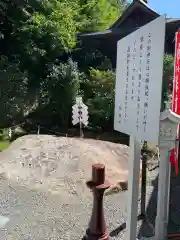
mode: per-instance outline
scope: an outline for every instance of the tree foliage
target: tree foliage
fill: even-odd
[[[110,27],[120,16],[124,10],[127,5],[127,1],[115,0],[117,1],[112,0],[106,1],[108,0],[80,0],[81,10],[82,15],[83,19],[83,24],[81,30],[89,32],[89,31],[93,31],[104,30]]]
[[[28,109],[27,110],[28,101],[30,98],[28,100],[27,96],[29,95],[27,85],[27,72],[21,72],[19,69],[19,64],[16,60],[12,61],[10,61],[7,57],[3,56],[1,56],[0,61],[0,110],[1,116],[0,127],[4,126],[3,125],[12,123],[14,119],[21,119],[23,115],[27,113]],[[32,105],[35,104],[33,101]]]
[[[86,104],[88,105],[90,114],[90,123],[92,128],[97,128],[101,130],[112,130],[113,126],[114,101],[115,91],[115,72],[112,70],[100,70],[91,68],[89,73],[89,77],[86,82],[86,87],[85,96]]]
[[[15,1],[8,1],[8,0],[0,4],[0,11],[1,23],[0,30],[1,36],[0,43],[0,55],[5,57],[1,59],[6,59],[7,65],[6,75],[7,83],[3,75],[0,71],[0,88],[8,88],[7,84],[14,74],[13,82],[14,86],[18,89],[24,94],[23,99],[29,97],[27,92],[33,93],[34,101],[38,98],[41,103],[46,92],[43,92],[44,88],[47,92],[48,90],[49,98],[54,105],[53,109],[57,108],[57,99],[67,107],[68,109],[70,98],[64,96],[69,88],[69,93],[74,94],[72,89],[74,89],[72,81],[65,79],[63,74],[65,69],[70,63],[66,63],[63,58],[64,54],[72,51],[76,44],[76,34],[80,28],[81,23],[79,17],[80,9],[78,0],[72,2],[65,0],[41,0],[27,1],[23,0]],[[23,83],[21,75],[26,74],[26,91],[20,88],[20,83]],[[13,87],[14,91],[11,90],[12,98],[19,99],[18,93]],[[11,118],[15,119],[10,109],[6,107],[6,111],[4,115],[12,115]],[[12,106],[10,99],[3,95],[3,99],[9,100],[9,106]],[[56,88],[51,87],[55,84],[55,79],[57,79]],[[29,104],[29,109],[31,109],[33,105]],[[21,108],[22,104],[17,106]],[[14,66],[14,58],[16,62]]]
[[[70,51],[76,45],[76,34],[80,25],[78,18],[80,9],[77,1],[73,1],[73,4],[69,4],[69,1],[65,0],[35,0],[33,1],[19,1],[19,5],[8,2],[5,13],[3,13],[2,21],[3,21],[1,32],[3,37],[1,44],[0,51],[5,55],[11,56],[14,55],[19,59],[22,69],[28,70],[28,81],[38,85],[42,78],[46,77],[48,69],[48,64],[55,61],[56,58],[64,54],[64,52]]]
[[[163,77],[162,94],[162,103],[161,110],[164,110],[167,102],[171,101],[172,90],[173,84],[173,80],[174,62],[174,57],[172,55],[166,54],[164,56],[164,62]]]
[[[80,88],[80,84],[84,78],[84,74],[79,71],[77,63],[72,60],[73,59],[68,59],[67,63],[61,63],[56,65],[52,64],[50,71],[45,81],[41,85],[41,98],[43,102],[42,106],[46,105],[45,106],[44,117],[45,120],[49,119],[49,121],[54,122],[54,124],[68,127],[69,122],[71,115],[71,111],[72,103],[75,102],[75,96],[82,94]],[[54,120],[52,119],[54,115]]]
[[[77,43],[76,35],[80,32],[98,31],[106,29],[118,19],[127,5],[129,1],[99,0],[33,0],[29,1],[25,0],[0,0],[0,17],[1,21],[0,30],[0,112],[1,116],[0,127],[10,125],[21,120],[33,110],[39,121],[44,121],[64,127],[68,127],[71,119],[71,107],[76,95],[80,94],[84,97],[85,103],[89,106],[90,116],[90,125],[94,128],[98,128],[102,130],[112,129],[113,125],[114,96],[115,80],[115,70],[111,68],[111,63],[100,52],[95,49],[88,51]],[[169,92],[168,83],[169,79],[172,74],[172,62],[173,60],[171,56],[165,56],[164,82],[163,89],[163,101],[167,97]]]

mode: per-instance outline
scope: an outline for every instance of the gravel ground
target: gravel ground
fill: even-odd
[[[0,174],[5,174],[11,181],[15,182],[19,181],[30,188],[30,185],[33,189],[39,187],[52,192],[64,192],[64,194],[72,192],[80,195],[81,191],[84,195],[87,190],[85,183],[91,176],[91,172],[92,164],[101,162],[106,168],[106,176],[112,187],[118,187],[121,182],[127,181],[128,173],[128,147],[124,145],[108,142],[90,139],[69,138],[63,137],[57,137],[49,135],[30,135],[19,138],[11,144],[9,148],[4,151],[0,154]]]
[[[0,239],[5,240],[56,240],[60,239],[67,240],[78,240],[82,238],[88,225],[91,214],[92,206],[92,198],[91,193],[83,199],[74,195],[69,195],[69,197],[61,195],[55,195],[35,190],[30,190],[23,186],[11,184],[9,187],[9,182],[5,179],[1,178],[0,185],[0,189],[1,193],[0,198],[0,214],[3,216],[8,217],[10,221],[6,225],[5,229],[0,229]],[[127,196],[127,191],[106,196],[104,205],[107,224],[110,233],[111,239],[124,239],[124,226],[127,216],[126,208]],[[153,186],[148,186],[147,193],[148,198],[147,203],[153,190]],[[138,229],[140,229],[142,225],[142,221],[138,221]],[[153,229],[149,229],[150,236]]]
[[[92,204],[91,194],[83,200],[72,195],[68,199],[58,195],[50,195],[46,193],[34,191],[18,186],[7,186],[7,180],[1,180],[0,188],[1,192],[0,199],[1,204],[0,207],[0,214],[7,217],[11,220],[7,224],[5,229],[0,229],[0,239],[15,240],[56,240],[58,239],[69,240],[73,239],[78,240],[82,238],[85,232],[91,214]],[[105,197],[105,214],[109,231],[111,234],[111,239],[123,239],[124,231],[120,231],[119,226],[125,222],[126,218],[126,208],[127,192],[122,192],[117,194],[111,195]],[[152,190],[152,187],[149,187],[148,196]],[[139,228],[141,224],[139,221]]]
[[[7,218],[9,220],[4,229],[0,227],[0,240],[56,240],[60,239],[65,240],[77,240],[81,239],[85,233],[91,215],[92,205],[92,196],[90,192],[86,191],[78,195],[71,192],[63,191],[59,192],[45,191],[45,188],[36,188],[24,183],[21,178],[16,181],[9,181],[6,174],[0,174],[0,215]],[[107,224],[110,235],[110,239],[124,239],[125,227],[125,222],[127,218],[127,211],[126,207],[127,199],[127,191],[126,191],[106,196],[104,205]],[[151,224],[147,224],[140,221],[138,223],[138,235],[143,236],[153,236],[153,225],[156,213],[156,203],[155,203],[157,191],[157,179],[158,169],[148,173],[147,200],[147,210],[148,218]],[[178,232],[180,224],[179,211],[179,206],[180,188],[177,187],[179,183],[179,178],[174,178],[172,182],[172,193],[169,232]],[[4,219],[0,217],[0,226]],[[16,153],[13,149],[11,157]],[[3,156],[8,155],[7,151]],[[42,185],[45,185],[44,181]]]

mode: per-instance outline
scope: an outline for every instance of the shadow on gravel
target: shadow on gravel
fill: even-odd
[[[168,230],[168,234],[173,234],[180,233],[180,200],[179,202],[180,196],[180,176],[176,177],[174,172],[172,169],[171,176],[171,183],[170,198],[169,215]],[[155,222],[157,207],[157,203],[158,183],[158,176],[156,179],[152,181],[152,186],[153,184],[154,189],[151,196],[146,210],[146,214],[148,219],[147,221],[143,220],[138,234],[138,238],[142,237],[151,237],[154,235],[155,227]],[[124,223],[118,227],[112,231],[111,230],[110,236],[113,237],[117,236],[118,234],[126,228],[126,223]],[[141,220],[141,216],[138,216],[138,221]]]
[[[126,222],[122,224],[118,227],[112,231],[110,233],[110,237],[115,237],[116,236],[122,231],[126,228]],[[141,220],[141,216],[139,214],[138,219],[138,221]]]
[[[154,188],[150,198],[149,201],[148,205],[146,210],[147,220],[143,220],[138,234],[138,238],[142,237],[152,237],[154,235],[155,223],[156,214],[157,206],[157,201],[158,183],[158,176],[156,179],[151,182]]]
[[[176,177],[174,172],[172,169],[171,176],[171,183],[170,196],[169,215],[168,230],[168,234],[180,233],[180,200],[179,202],[180,196],[180,176]],[[148,222],[143,222],[139,232],[138,237],[142,236],[146,237],[150,237],[153,236],[155,225],[155,220],[157,207],[157,203],[158,183],[158,178],[157,178],[151,183],[154,187],[154,189],[147,207],[146,213],[148,217]]]

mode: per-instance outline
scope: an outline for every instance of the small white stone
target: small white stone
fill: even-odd
[[[4,228],[5,226],[10,220],[8,217],[2,216],[0,214],[0,228]]]
[[[24,167],[24,163],[22,162],[19,163]]]

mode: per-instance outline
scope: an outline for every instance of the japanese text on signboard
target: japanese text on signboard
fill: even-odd
[[[162,16],[155,20],[118,42],[117,55],[116,84],[115,111],[114,129],[130,135],[132,134],[140,140],[153,141],[158,141],[159,123],[161,99],[163,64],[164,47],[165,25],[165,20]],[[152,128],[152,123],[153,125],[153,131]]]

